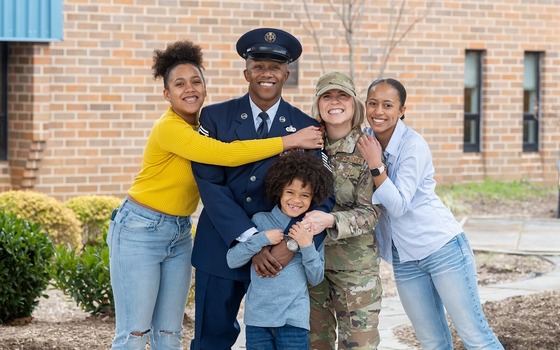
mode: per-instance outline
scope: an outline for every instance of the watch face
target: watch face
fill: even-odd
[[[383,164],[382,166],[378,168],[370,169],[370,172],[373,177],[378,176],[385,170],[385,166]]]
[[[292,252],[297,252],[298,248],[299,250],[299,246],[298,244],[295,240],[290,238],[290,239],[287,240],[287,248]]]

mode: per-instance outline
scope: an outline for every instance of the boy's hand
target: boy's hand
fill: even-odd
[[[289,232],[289,236],[295,240],[300,247],[305,247],[309,246],[313,243],[313,239],[315,228],[313,223],[309,224],[305,224],[302,222],[297,222],[290,228]]]
[[[284,236],[282,231],[279,229],[271,229],[273,230],[269,230],[265,231],[265,234],[269,241],[270,241],[270,245],[275,245],[281,242]]]

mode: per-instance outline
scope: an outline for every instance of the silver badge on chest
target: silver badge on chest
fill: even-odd
[[[291,126],[286,127],[285,131],[286,129],[286,131],[291,133],[296,132],[296,128],[294,126],[290,125]]]

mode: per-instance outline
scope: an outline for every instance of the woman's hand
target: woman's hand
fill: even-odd
[[[357,144],[358,149],[368,164],[370,169],[380,167],[382,164],[382,148],[378,140],[374,136],[364,134],[360,138]]]
[[[295,149],[293,148],[312,149],[323,148],[323,133],[319,127],[315,126],[310,126],[296,132],[286,136],[282,137],[283,142],[284,150]]]
[[[313,234],[315,235],[322,232],[327,228],[331,228],[334,227],[335,219],[334,215],[317,210],[313,210],[305,214],[304,219],[303,217],[302,223],[305,227],[310,229]]]

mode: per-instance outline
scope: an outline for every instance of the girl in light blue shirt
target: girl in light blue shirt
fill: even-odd
[[[404,86],[397,80],[388,78],[374,81],[368,89],[366,104],[366,118],[370,126],[358,144],[358,148],[368,163],[377,189],[372,196],[372,204],[382,204],[382,211],[375,233],[380,245],[382,259],[392,263],[399,296],[423,349],[453,349],[452,340],[445,312],[448,312],[457,331],[467,349],[503,349],[484,316],[479,297],[474,255],[461,226],[435,193],[434,169],[430,150],[428,145],[421,135],[404,124],[406,93]]]

